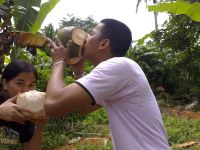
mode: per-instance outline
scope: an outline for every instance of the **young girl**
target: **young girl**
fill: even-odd
[[[35,89],[38,76],[36,69],[32,65],[27,62],[18,60],[19,61],[14,61],[7,65],[4,70],[2,74],[2,80],[1,78],[2,88],[0,94],[0,104],[1,102],[0,109],[0,149],[9,150],[13,149],[13,150],[20,146],[18,145],[22,143],[22,150],[37,150],[41,149],[42,141],[42,134],[45,123],[45,120],[37,121],[37,124],[27,120],[29,120],[29,117],[33,114],[30,111],[20,107],[15,103],[18,93],[29,91]]]

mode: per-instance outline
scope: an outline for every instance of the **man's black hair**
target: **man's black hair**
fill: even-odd
[[[104,25],[101,32],[102,36],[102,38],[106,38],[110,40],[111,50],[112,54],[117,57],[121,57],[125,56],[125,55],[129,48],[131,44],[132,40],[132,35],[131,31],[128,26],[121,22],[117,20],[113,19],[102,19],[100,23],[104,24]]]

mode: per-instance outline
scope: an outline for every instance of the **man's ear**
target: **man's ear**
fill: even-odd
[[[99,47],[99,49],[104,49],[110,45],[110,40],[108,39],[104,39],[100,42]]]
[[[7,89],[7,83],[5,79],[2,80],[3,87],[6,91]]]

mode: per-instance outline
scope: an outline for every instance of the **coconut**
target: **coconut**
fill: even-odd
[[[31,111],[32,113],[33,111],[33,116],[31,116],[31,119],[36,119],[43,118],[44,116],[44,106],[45,94],[46,94],[45,92],[41,92],[34,90],[32,91],[30,91],[22,93],[18,96],[16,103],[20,106],[25,108]]]
[[[67,44],[69,40],[72,40],[72,44],[69,53],[69,58],[70,58],[68,62],[66,63],[71,64],[75,64],[79,62],[81,60],[82,56],[82,47],[88,35],[82,28],[73,26],[70,26],[62,28],[58,31],[56,36],[59,38],[62,43],[64,47],[67,47]]]

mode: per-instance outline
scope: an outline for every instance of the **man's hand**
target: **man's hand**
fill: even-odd
[[[29,120],[31,115],[32,115],[32,112],[26,109],[21,107],[16,104],[15,105],[16,101],[18,95],[16,96],[11,98],[6,101],[0,105],[0,119],[7,121],[12,121],[17,122],[22,124],[25,122],[23,121]]]
[[[51,44],[50,44],[52,49],[51,52],[53,64],[57,63],[55,62],[63,61],[67,62],[67,61],[69,58],[69,52],[72,42],[73,41],[69,40],[66,47],[66,49],[61,42],[57,37],[55,40],[55,42],[51,42]]]
[[[84,73],[85,75],[84,70],[84,59],[81,59],[77,64],[71,65],[71,66],[75,80],[76,79],[83,77]]]

